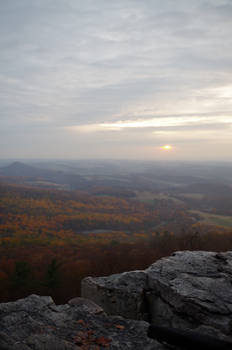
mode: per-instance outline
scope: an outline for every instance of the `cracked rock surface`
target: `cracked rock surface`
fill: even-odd
[[[194,329],[200,332],[232,340],[232,252],[221,253],[198,251],[175,252],[171,257],[161,259],[143,271],[135,271],[98,278],[87,277],[82,282],[82,295],[94,301],[110,314],[117,314],[127,318],[147,320],[158,325],[182,329]]]
[[[74,298],[64,305],[55,305],[51,297],[32,295],[29,297],[12,302],[0,304],[0,349],[5,350],[96,350],[108,349],[115,350],[121,349],[126,350],[162,350],[166,348],[154,340],[148,338],[146,334],[149,324],[143,321],[126,320],[118,316],[107,316],[100,307],[91,301],[81,298]]]

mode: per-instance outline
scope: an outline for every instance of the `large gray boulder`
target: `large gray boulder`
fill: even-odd
[[[120,350],[162,350],[166,348],[158,342],[147,337],[147,331],[149,324],[143,321],[126,320],[121,317],[115,316],[108,317],[99,306],[88,300],[81,298],[72,299],[68,304],[62,305],[55,305],[51,297],[45,297],[32,295],[24,299],[21,299],[15,302],[4,303],[0,304],[0,349],[3,350],[91,350],[101,350],[105,349]]]
[[[147,290],[148,281],[147,280],[147,273],[144,271],[133,271],[131,272],[126,272],[105,277],[100,277],[96,278],[88,277],[82,280],[82,296],[93,301],[99,305],[102,306],[105,312],[114,315],[120,315],[127,318],[141,320],[139,319],[148,320],[148,311],[146,307],[145,296],[144,294]]]
[[[226,337],[232,340],[232,252],[221,253],[197,251],[197,252],[184,251],[175,253],[171,256],[158,261],[143,271],[135,271],[98,278],[87,277],[82,282],[82,295],[94,301],[110,314],[117,314],[128,318],[148,320],[158,325],[184,329],[193,329],[222,338]]]

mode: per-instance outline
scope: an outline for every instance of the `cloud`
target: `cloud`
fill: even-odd
[[[107,156],[121,142],[126,148],[128,134],[132,143],[139,143],[142,150],[146,142],[154,142],[154,130],[176,128],[175,140],[183,141],[183,128],[202,130],[200,136],[202,144],[204,139],[203,134],[214,125],[218,125],[220,130],[224,130],[224,125],[230,125],[232,112],[232,49],[232,7],[230,1],[222,0],[198,0],[193,2],[165,0],[120,0],[116,2],[88,0],[83,2],[74,0],[22,0],[17,2],[9,0],[0,2],[0,133],[6,146],[11,139],[12,151],[8,152],[6,147],[0,151],[0,157],[10,155],[19,143],[22,154],[27,152],[27,140],[37,138],[37,145],[34,149],[36,156],[44,156],[45,152],[43,146],[45,134],[50,135],[52,146],[61,137],[66,154],[73,154],[73,147],[86,148],[86,154],[91,154],[93,142],[95,148],[99,146],[99,154],[104,157],[104,149],[99,144],[105,142],[109,145]],[[78,141],[74,136],[77,132],[86,136]],[[223,133],[215,138],[215,144],[223,139]],[[127,153],[119,148],[118,157]],[[74,130],[73,137],[70,144],[70,130]],[[24,136],[12,137],[24,133]],[[142,140],[142,134],[148,141]],[[46,142],[49,149],[49,137]],[[94,136],[95,140],[87,139]]]
[[[110,131],[120,131],[126,129],[163,129],[174,127],[176,129],[187,128],[191,129],[197,127],[202,129],[206,126],[217,125],[221,126],[224,124],[228,126],[232,125],[232,116],[221,117],[219,122],[218,120],[218,116],[193,116],[190,118],[187,116],[171,117],[167,117],[163,118],[156,118],[118,121],[111,123],[91,124],[69,127],[68,129],[79,132],[97,132],[101,131],[105,132],[109,130]]]

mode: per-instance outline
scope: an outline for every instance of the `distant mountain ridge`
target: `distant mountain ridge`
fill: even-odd
[[[68,173],[61,170],[55,170],[40,168],[29,165],[22,162],[16,161],[7,166],[0,168],[0,176],[11,177],[21,177],[30,178],[30,181],[35,181],[39,179],[45,181],[49,181],[55,184],[67,184],[73,189],[79,188],[84,186],[89,182],[81,176],[77,174]]]
[[[206,166],[193,164],[183,166],[176,164],[168,164],[167,166],[157,163],[151,165],[142,163],[138,166],[129,163],[127,168],[124,163],[111,162],[107,163],[102,162],[64,161],[60,162],[52,161],[37,162],[36,160],[13,161],[6,166],[1,162],[0,172],[1,182],[17,183],[39,187],[49,187],[53,188],[57,186],[61,189],[76,190],[74,189],[88,190],[92,188],[102,187],[113,188],[115,192],[123,190],[156,191],[167,191],[175,194],[181,192],[185,193],[222,194],[227,196],[231,195],[232,187],[232,167],[230,164],[226,167],[213,165]]]
[[[40,171],[40,169],[38,169],[30,165],[17,161],[14,162],[7,166],[0,168],[0,174],[4,176],[38,176],[38,174]]]

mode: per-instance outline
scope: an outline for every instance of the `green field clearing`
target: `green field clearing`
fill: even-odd
[[[177,204],[181,204],[184,202],[176,198],[163,193],[154,193],[147,191],[136,191],[136,199],[140,201],[145,203],[152,204],[154,200],[159,200],[157,201],[166,200],[170,200],[176,203]]]
[[[198,193],[180,193],[179,195],[182,197],[191,199],[202,200],[204,198],[204,194]]]
[[[214,225],[225,227],[228,228],[232,228],[232,216],[227,216],[212,214],[200,211],[194,210],[190,210],[189,212],[193,214],[197,214],[203,219],[199,221],[205,224]]]

